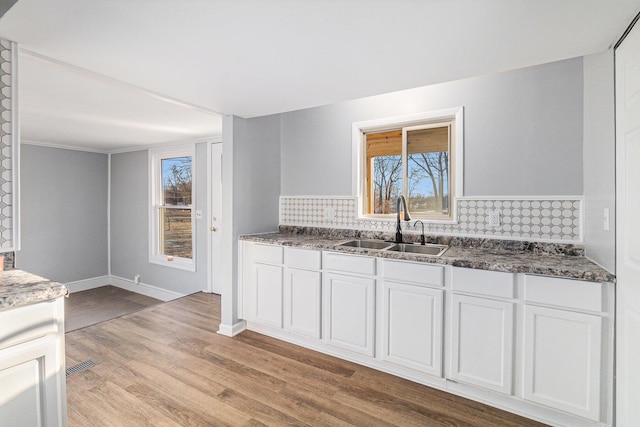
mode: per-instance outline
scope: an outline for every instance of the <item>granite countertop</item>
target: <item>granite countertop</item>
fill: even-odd
[[[0,310],[11,308],[52,300],[67,295],[68,291],[65,285],[61,284],[21,270],[0,271]]]
[[[431,242],[449,244],[449,249],[440,257],[430,257],[418,254],[373,250],[351,247],[336,247],[337,244],[357,238],[369,238],[369,236],[353,236],[325,235],[298,233],[274,232],[239,236],[242,240],[311,249],[330,250],[346,253],[422,262],[485,270],[518,273],[525,273],[598,282],[615,282],[615,276],[583,256],[574,254],[582,251],[576,251],[573,245],[544,244],[508,241],[503,244],[486,244],[486,239],[447,239]]]

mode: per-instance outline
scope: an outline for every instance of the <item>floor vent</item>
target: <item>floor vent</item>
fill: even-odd
[[[93,360],[88,360],[66,369],[66,377],[70,376],[91,368],[99,363]]]

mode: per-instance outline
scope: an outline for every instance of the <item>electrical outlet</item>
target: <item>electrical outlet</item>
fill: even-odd
[[[335,219],[335,208],[331,206],[329,207],[325,207],[324,212],[324,219],[327,220],[331,220]]]
[[[201,219],[203,218],[203,214],[202,210],[196,210],[195,213],[195,218],[197,219]]]
[[[499,227],[500,225],[500,212],[498,211],[493,211],[488,213],[488,223],[490,227]]]
[[[136,274],[134,277],[134,283],[136,284],[140,284],[140,274]]]

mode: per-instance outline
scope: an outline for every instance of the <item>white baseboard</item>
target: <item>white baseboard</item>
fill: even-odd
[[[186,296],[188,294],[184,294],[160,288],[152,285],[141,283],[137,284],[132,280],[127,279],[117,276],[111,275],[110,280],[110,284],[117,287],[133,292],[155,298],[165,302]]]
[[[225,336],[232,337],[247,329],[247,325],[245,320],[242,320],[233,325],[220,324],[217,333]]]
[[[69,293],[73,293],[83,291],[100,287],[105,286],[110,284],[110,279],[108,275],[102,276],[71,282],[65,284],[69,292]]]

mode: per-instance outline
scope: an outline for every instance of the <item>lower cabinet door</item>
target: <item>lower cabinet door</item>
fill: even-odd
[[[64,363],[59,356],[60,342],[51,336],[47,336],[0,350],[0,426],[66,426],[66,405]]]
[[[464,295],[452,294],[452,303],[451,363],[449,378],[462,382],[479,386],[507,394],[512,394],[512,374],[514,354],[513,338],[514,312],[514,304],[510,302]]]
[[[528,400],[594,420],[600,420],[601,352],[602,320],[600,316],[535,306],[525,305],[524,378],[524,398]]]
[[[436,376],[442,377],[443,306],[443,290],[386,281],[383,287],[384,291],[383,324],[383,349],[382,358],[386,361]]]
[[[326,332],[327,344],[368,356],[374,356],[375,320],[375,279],[371,278],[351,276],[327,272],[325,281],[326,297],[325,295]]]
[[[249,289],[245,296],[247,304],[245,308],[245,315],[247,319],[267,325],[279,328],[283,328],[283,268],[279,266],[257,263],[251,264],[251,276],[249,279]]]
[[[285,328],[294,333],[318,339],[322,338],[321,337],[321,273],[317,271],[313,271],[291,268],[285,268],[284,286],[285,322]]]

